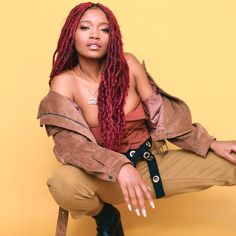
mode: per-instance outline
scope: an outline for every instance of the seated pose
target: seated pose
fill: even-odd
[[[189,108],[182,100],[167,93],[158,86],[146,70],[144,63],[140,63],[132,54],[123,52],[123,46],[119,26],[113,13],[105,6],[88,2],[79,4],[72,9],[68,16],[62,29],[56,50],[53,57],[53,66],[49,80],[50,89],[48,94],[41,101],[38,114],[41,126],[45,126],[48,136],[52,136],[55,143],[54,152],[57,159],[63,164],[55,170],[47,182],[50,191],[57,204],[62,208],[68,210],[74,219],[78,219],[84,215],[88,215],[94,218],[97,225],[97,236],[117,236],[124,235],[119,212],[113,205],[125,202],[130,211],[134,210],[138,216],[142,215],[146,217],[146,203],[155,208],[154,199],[182,193],[204,190],[212,186],[236,185],[236,158],[234,154],[236,147],[236,141],[219,141],[209,135],[205,128],[198,123],[192,123]],[[177,150],[168,150],[165,139],[182,148]]]

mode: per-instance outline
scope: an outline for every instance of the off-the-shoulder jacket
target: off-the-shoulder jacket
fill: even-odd
[[[124,155],[102,147],[98,145],[84,118],[80,108],[69,98],[49,89],[48,94],[42,99],[39,106],[37,119],[40,119],[40,125],[45,126],[48,136],[53,136],[55,145],[53,150],[56,157],[61,163],[73,165],[82,169],[98,178],[114,182],[117,181],[118,174],[122,166],[130,162]],[[147,124],[149,128],[149,131],[155,146],[158,148],[167,140],[184,149],[194,152],[203,157],[206,156],[211,143],[215,138],[209,135],[206,129],[198,123],[192,123],[191,113],[188,107],[184,101],[167,93],[158,86],[146,69],[144,62],[142,63],[149,79],[153,86],[153,94],[143,102],[144,107],[149,117]]]

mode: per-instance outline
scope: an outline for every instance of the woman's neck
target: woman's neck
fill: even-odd
[[[90,80],[94,82],[100,82],[101,76],[101,72],[104,65],[104,60],[92,59],[85,58],[79,57],[79,63],[80,69],[82,72],[84,77],[88,80]]]

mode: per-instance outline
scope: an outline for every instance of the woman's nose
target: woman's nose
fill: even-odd
[[[100,38],[98,32],[97,31],[93,31],[93,33],[92,31],[89,38],[94,39],[99,39]]]

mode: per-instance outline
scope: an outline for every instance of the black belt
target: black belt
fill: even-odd
[[[152,154],[150,150],[152,146],[152,139],[150,138],[144,142],[139,148],[135,149],[129,149],[126,153],[122,153],[133,163],[134,167],[136,167],[138,161],[142,159],[146,160],[148,165],[149,171],[152,181],[155,191],[157,199],[158,198],[165,196],[162,183],[160,174],[159,172],[157,163],[154,155]]]

